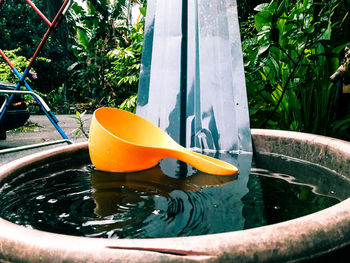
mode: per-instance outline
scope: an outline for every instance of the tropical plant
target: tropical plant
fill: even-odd
[[[260,0],[236,0],[237,3],[238,15],[240,22],[243,23],[247,20],[250,15],[251,17],[252,11],[255,9],[253,8],[264,1]]]
[[[108,53],[112,65],[113,66],[106,71],[106,77],[112,88],[116,100],[116,104],[118,105],[128,98],[123,105],[130,105],[127,107],[131,112],[136,104],[136,95],[138,86],[140,70],[143,41],[143,23],[139,23],[131,29],[128,35],[128,39],[129,45],[126,47],[118,47]]]
[[[135,95],[132,95],[128,98],[126,99],[121,103],[119,107],[120,109],[135,113],[136,113],[137,94],[133,94]]]
[[[271,2],[258,5],[255,10],[259,12],[255,15],[254,25],[257,34],[243,42],[243,48],[245,56],[245,63],[251,120],[252,127],[264,127],[302,131],[337,136],[336,134],[329,134],[334,123],[335,89],[329,79],[330,75],[338,68],[340,54],[346,43],[339,43],[335,45],[332,41],[332,17],[342,1],[338,0],[325,1],[301,0],[296,1],[280,0],[272,0]],[[344,122],[350,122],[350,119]]]
[[[135,26],[131,26],[128,20],[128,14],[131,2],[126,0],[122,1],[95,0],[87,2],[86,9],[75,3],[72,7],[72,15],[76,24],[76,36],[73,41],[72,48],[76,61],[67,69],[72,72],[71,83],[73,94],[79,94],[80,98],[76,99],[92,98],[94,104],[101,105],[118,106],[126,99],[136,93],[139,73],[143,34],[143,24],[142,19]]]
[[[24,1],[20,0],[6,0],[0,7],[0,41],[2,49],[11,50],[21,47],[19,54],[29,58],[34,52],[38,42],[42,37],[47,26],[38,15],[36,15],[34,10]],[[41,10],[43,7],[43,0],[37,0],[36,4]]]
[[[125,16],[123,8],[125,4],[125,0],[119,1],[97,0],[93,0],[86,3],[86,9],[76,3],[71,6],[72,13],[71,14],[74,19],[76,31],[75,37],[72,41],[72,50],[76,60],[68,69],[71,73],[71,85],[73,90],[76,94],[80,94],[82,98],[89,97],[100,99],[105,96],[105,90],[109,88],[105,76],[105,70],[110,64],[109,58],[107,54],[117,45],[125,46],[126,42],[124,33],[127,29],[121,24],[117,22]]]
[[[26,57],[18,55],[19,51],[20,53],[20,48],[16,48],[18,49],[10,50],[5,50],[3,51],[17,70],[19,70],[20,74],[22,74],[24,70],[27,66],[29,62],[28,61]],[[0,60],[0,81],[8,82],[13,84],[18,82],[18,78],[16,76],[12,71],[11,67],[7,64],[5,60]]]
[[[84,119],[84,114],[85,116],[86,112],[85,110],[83,113],[81,113],[77,111],[75,115],[76,116],[70,116],[70,118],[75,119],[78,126],[77,128],[73,130],[73,132],[76,139],[81,133],[85,138],[89,139],[89,133],[86,129],[85,125],[87,121],[87,119]]]

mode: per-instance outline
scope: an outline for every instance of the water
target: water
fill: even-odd
[[[219,159],[230,160],[239,166],[240,172],[238,176],[225,177],[210,175],[198,172],[189,166],[174,160],[166,160],[156,167],[143,172],[124,174],[105,173],[95,170],[91,164],[72,165],[64,161],[34,169],[19,175],[4,183],[0,189],[0,197],[1,217],[17,224],[32,228],[50,232],[80,236],[112,238],[142,238],[187,236],[234,231],[276,223],[306,215],[329,207],[349,197],[349,181],[322,167],[273,155],[256,155],[251,169],[251,155],[234,156],[220,155]]]

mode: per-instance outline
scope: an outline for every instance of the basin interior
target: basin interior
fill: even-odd
[[[240,169],[239,175],[226,177],[204,174],[183,163],[170,159],[162,161],[158,166],[142,172],[118,174],[98,171],[90,163],[87,151],[78,158],[58,157],[51,159],[49,163],[44,163],[13,175],[2,181],[0,192],[1,217],[11,222],[31,228],[56,233],[90,237],[117,238],[144,238],[189,236],[228,232],[272,224],[296,218],[327,208],[344,200],[350,196],[350,181],[337,173],[321,166],[276,154],[256,153],[253,157],[248,154],[235,155],[231,154],[218,154],[214,157],[232,162]]]

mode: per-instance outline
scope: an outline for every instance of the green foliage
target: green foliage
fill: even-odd
[[[72,50],[76,60],[68,69],[71,73],[71,85],[74,96],[80,95],[75,99],[91,98],[95,104],[103,105],[116,106],[132,95],[136,93],[139,75],[140,61],[142,49],[143,27],[143,23],[139,23],[134,27],[128,27],[126,10],[125,9],[126,1],[93,0],[87,3],[87,10],[75,3],[72,7],[72,15],[76,23],[76,34],[72,46]]]
[[[78,126],[79,127],[74,130],[73,131],[75,138],[76,138],[80,135],[78,134],[83,134],[85,138],[89,138],[88,132],[86,131],[85,130],[85,125],[87,121],[87,119],[84,119],[84,114],[85,116],[86,112],[85,110],[83,113],[81,113],[77,111],[75,116],[70,116],[70,118],[75,119]]]
[[[120,109],[135,113],[136,113],[137,94],[133,94],[135,95],[131,95],[130,97],[123,101],[123,102],[119,107]]]
[[[10,50],[15,49],[19,46],[21,47],[21,55],[29,58],[34,52],[38,42],[44,34],[47,27],[46,23],[43,23],[41,18],[35,12],[25,1],[19,0],[6,0],[0,7],[0,12],[1,16],[0,21],[0,41],[2,49]],[[42,9],[44,6],[43,0],[38,0],[34,2],[38,8]]]
[[[108,53],[111,63],[112,67],[106,70],[106,77],[109,83],[113,88],[113,92],[116,97],[118,105],[126,99],[131,95],[136,104],[136,96],[132,96],[137,93],[141,60],[142,49],[143,43],[143,24],[138,24],[137,26],[131,29],[128,35],[128,39],[129,45],[125,47],[118,46],[117,48],[113,50]]]
[[[335,91],[329,78],[339,65],[339,58],[345,43],[332,43],[332,19],[341,1],[335,0],[320,3],[310,0],[297,1],[279,0],[272,0],[271,2],[258,5],[255,10],[259,12],[255,15],[254,23],[257,34],[253,37],[243,42],[243,49],[244,53],[251,120],[252,127],[260,127],[293,130],[336,136],[331,128],[334,124],[333,114],[335,107]]]
[[[255,37],[253,36],[257,33],[255,28],[254,19],[254,15],[250,15],[246,20],[241,22],[240,24],[241,36],[242,41],[250,40],[251,39]]]
[[[122,8],[125,1],[112,2],[104,0],[95,0],[87,2],[87,10],[76,3],[73,4],[71,8],[76,25],[76,34],[73,40],[72,49],[76,62],[67,69],[71,72],[71,80],[73,92],[80,95],[82,98],[87,97],[92,97],[96,99],[100,99],[104,97],[107,86],[105,75],[105,70],[110,64],[108,52],[113,49],[119,40],[123,38],[122,34],[123,28],[117,28],[118,19],[122,18],[124,14]],[[120,39],[116,38],[120,35]]]
[[[255,6],[256,6],[262,2],[262,0],[236,0],[237,4],[238,14],[240,22],[243,23],[251,16],[253,10]],[[243,31],[242,33],[244,33]]]
[[[14,66],[22,75],[29,62],[24,56],[18,55],[22,49],[18,48],[13,50],[3,50],[6,56],[11,62]],[[8,82],[14,84],[18,83],[18,78],[12,71],[10,67],[5,60],[0,60],[0,81]],[[43,80],[32,79],[30,73],[27,76],[26,81],[30,84],[32,88],[38,87],[36,83],[40,82]],[[42,57],[38,57],[37,59],[42,65],[46,64],[50,64],[50,60]],[[25,100],[29,103],[33,103],[35,102],[32,96],[26,95]],[[41,97],[45,98],[46,96],[45,94],[40,92],[41,91],[36,91]],[[31,109],[31,112],[36,112],[39,108],[36,107],[35,109]],[[56,95],[56,91],[49,92]],[[31,71],[35,71],[32,68]],[[48,100],[51,101],[53,100]]]
[[[9,132],[14,133],[30,132],[34,132],[36,129],[40,128],[44,128],[42,126],[37,123],[35,123],[31,121],[28,121],[24,124],[25,125],[14,129]]]
[[[22,74],[24,70],[28,64],[29,63],[27,59],[23,56],[18,55],[20,48],[19,48],[12,50],[7,50],[9,51],[3,50],[5,54],[9,59],[17,70]],[[6,62],[5,60],[0,60],[0,81],[2,81],[12,83],[16,83],[18,82],[18,78],[16,76],[12,71],[10,67]]]

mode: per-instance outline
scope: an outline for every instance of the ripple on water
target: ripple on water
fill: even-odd
[[[106,173],[95,170],[92,165],[86,164],[59,171],[47,165],[24,173],[3,184],[0,191],[1,216],[9,221],[32,228],[57,233],[89,237],[124,238],[167,237],[198,235],[238,230],[280,222],[320,210],[335,204],[350,194],[338,189],[323,193],[322,186],[300,181],[297,175],[267,168],[258,162],[252,170],[250,160],[238,162],[237,156],[230,156],[232,162],[239,166],[240,172],[238,176],[226,177],[204,174],[182,163],[172,164],[170,174],[165,161],[156,167],[142,172],[124,174]],[[302,166],[306,173],[314,172],[318,175],[326,173],[323,168],[307,170],[310,164]],[[293,163],[290,159],[274,157],[273,162],[284,162]],[[337,196],[335,192],[341,192],[342,196]],[[350,183],[346,180],[347,188]]]

